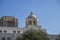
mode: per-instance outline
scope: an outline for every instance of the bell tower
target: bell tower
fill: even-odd
[[[31,12],[30,14],[26,19],[26,26],[31,25],[38,25],[38,20],[36,16]]]

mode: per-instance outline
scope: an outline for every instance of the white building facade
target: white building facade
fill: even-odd
[[[19,36],[22,36],[22,33],[26,31],[27,30],[34,29],[35,30],[39,30],[45,32],[47,32],[46,29],[42,29],[41,26],[42,25],[39,25],[37,17],[31,12],[31,13],[26,19],[26,26],[24,28],[12,27],[0,27],[0,40],[17,40],[15,39]],[[57,40],[57,35],[49,35],[50,40]],[[52,39],[52,37],[53,37],[53,38]]]

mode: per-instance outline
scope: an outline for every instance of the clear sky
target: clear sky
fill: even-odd
[[[60,0],[0,0],[0,18],[3,16],[13,16],[17,18],[18,18],[19,26],[20,27],[24,27],[25,25],[25,19],[27,18],[31,11],[36,15],[38,19],[40,24],[42,27],[43,28],[47,29],[47,32],[50,34],[59,34],[60,32]]]

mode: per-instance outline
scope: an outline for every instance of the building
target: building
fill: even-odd
[[[1,16],[0,22],[0,26],[11,27],[18,27],[18,19],[11,16],[3,16],[2,18]]]
[[[58,40],[58,35],[54,34],[49,34],[49,36],[50,40]]]
[[[27,17],[25,22],[26,24],[24,28],[12,27],[13,26],[10,27],[6,26],[8,27],[3,26],[3,28],[1,25],[0,30],[0,40],[16,40],[16,39],[19,35],[21,37],[23,32],[25,32],[27,30],[34,29],[32,30],[42,31],[46,33],[47,32],[46,29],[42,29],[41,26],[42,25],[39,25],[37,17],[31,12],[29,16]],[[57,35],[53,35],[49,34],[49,36],[50,40],[57,40]],[[3,16],[3,18],[4,18],[4,17]]]

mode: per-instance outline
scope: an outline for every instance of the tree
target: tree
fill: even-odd
[[[31,30],[24,32],[22,36],[22,37],[16,39],[19,40],[49,40],[49,38],[47,34],[48,33],[45,33],[41,31],[38,31]]]
[[[58,40],[60,40],[60,33],[58,36]]]

